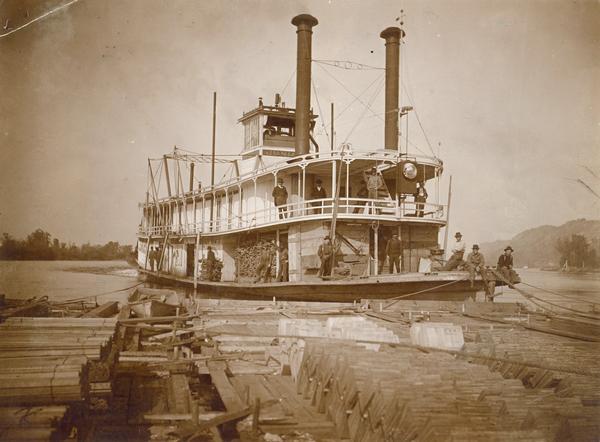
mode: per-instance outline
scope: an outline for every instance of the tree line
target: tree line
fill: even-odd
[[[598,268],[600,265],[600,259],[597,250],[600,249],[600,240],[594,239],[591,244],[584,235],[576,234],[572,234],[570,238],[559,238],[556,244],[556,249],[560,255],[560,263],[562,267],[567,262],[569,267],[583,268]]]
[[[24,240],[16,239],[7,233],[3,233],[0,246],[0,260],[107,260],[126,259],[132,255],[132,245],[120,245],[119,242],[111,241],[103,245],[94,245],[87,243],[79,246],[73,243],[68,243],[62,242],[57,238],[52,238],[51,234],[41,229],[37,229],[28,235]]]

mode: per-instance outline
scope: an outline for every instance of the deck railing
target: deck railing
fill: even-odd
[[[282,206],[273,206],[253,211],[225,215],[212,220],[206,219],[195,222],[147,227],[140,227],[139,233],[145,235],[160,236],[166,233],[181,235],[212,234],[219,234],[273,225],[284,224],[313,219],[330,219],[334,209],[334,198],[325,198],[288,203]],[[385,199],[353,198],[347,198],[341,197],[337,205],[338,219],[348,219],[382,221],[421,220],[425,222],[445,223],[445,206],[437,204],[425,203],[419,203],[412,201]]]

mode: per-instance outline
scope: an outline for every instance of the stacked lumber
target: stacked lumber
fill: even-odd
[[[114,319],[50,318],[13,318],[0,325],[0,356],[2,363],[0,370],[0,404],[7,405],[68,404],[89,398],[90,391],[100,391],[108,389],[105,383],[102,387],[90,385],[90,364],[107,356],[111,349],[116,323]]]
[[[297,391],[330,417],[335,424],[339,437],[354,440],[516,440],[555,440],[566,434],[575,434],[574,426],[578,424],[577,435],[584,439],[593,439],[600,428],[593,412],[576,400],[560,397],[552,392],[526,389],[519,380],[505,379],[481,365],[473,365],[442,352],[427,353],[408,347],[391,348],[378,352],[372,352],[353,344],[346,343],[308,340],[297,384]]]
[[[0,407],[0,440],[65,440],[69,435],[69,420],[66,406],[42,406],[38,407]]]

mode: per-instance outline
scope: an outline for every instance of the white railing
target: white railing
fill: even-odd
[[[334,198],[329,198],[290,203],[282,206],[273,206],[251,212],[234,214],[216,219],[211,222],[207,220],[194,223],[178,224],[163,226],[141,227],[139,234],[162,236],[166,233],[178,235],[212,234],[232,232],[270,225],[274,225],[313,219],[330,219],[334,209]],[[412,201],[398,201],[390,199],[346,198],[341,197],[338,202],[337,207],[338,219],[350,219],[399,221],[420,220],[441,223],[445,223],[445,206],[436,204],[424,203],[419,203]]]

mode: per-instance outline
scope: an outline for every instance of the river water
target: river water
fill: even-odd
[[[111,300],[124,301],[129,290],[125,290],[140,283],[137,272],[124,261],[0,261],[0,294],[4,293],[7,298],[25,299],[35,297],[47,296],[52,301],[64,301],[76,298],[98,295],[98,302],[105,302]],[[519,269],[518,271],[524,283],[517,286],[521,290],[552,302],[586,311],[592,311],[592,303],[600,303],[600,273],[574,274],[541,271],[534,269]],[[502,294],[496,298],[496,302],[522,302],[523,298],[517,291],[502,287]],[[177,288],[182,293],[189,289]],[[600,304],[596,308],[600,313]]]

